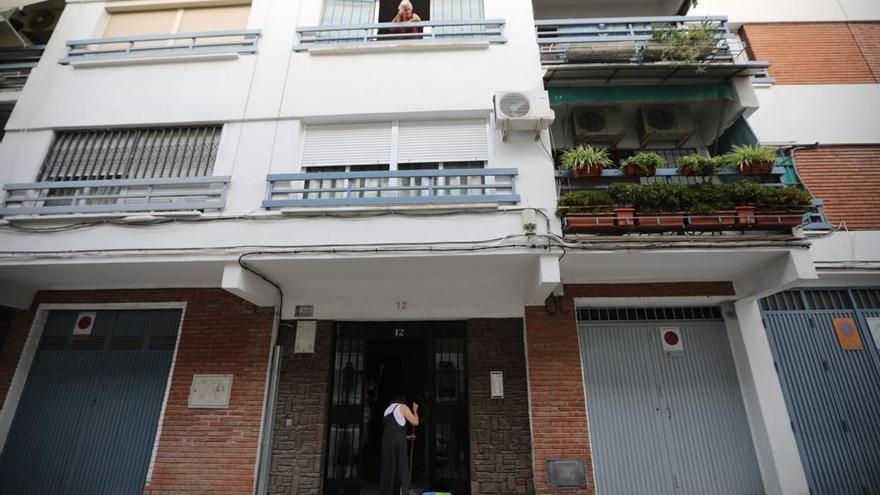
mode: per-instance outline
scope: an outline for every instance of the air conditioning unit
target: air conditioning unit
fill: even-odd
[[[612,107],[577,107],[572,110],[572,120],[576,139],[579,143],[590,144],[601,144],[615,147],[625,133],[623,119],[619,109]]]
[[[650,142],[674,142],[676,147],[682,147],[695,132],[693,119],[687,107],[683,106],[645,106],[640,108],[637,128],[642,149]]]
[[[502,130],[503,139],[506,140],[511,131],[532,131],[536,140],[540,137],[540,132],[550,126],[555,119],[555,115],[549,104],[549,94],[545,91],[525,91],[521,92],[497,92],[494,99],[495,105],[495,125]]]

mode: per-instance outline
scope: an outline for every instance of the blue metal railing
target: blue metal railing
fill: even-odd
[[[267,196],[261,205],[265,208],[351,206],[425,205],[440,204],[517,203],[520,199],[515,187],[516,169],[463,169],[357,172],[335,172],[276,174],[267,176],[268,185]]]
[[[45,45],[35,45],[27,47],[10,47],[0,48],[0,90],[18,90],[22,88],[27,80],[31,71],[38,63],[45,49]]]
[[[640,63],[657,56],[651,40],[655,32],[661,30],[699,28],[705,26],[715,32],[716,43],[708,49],[702,61],[731,61],[732,57],[726,39],[733,37],[727,26],[727,18],[722,16],[693,17],[681,16],[663,17],[602,18],[590,19],[540,20],[535,22],[542,63],[546,65],[567,64],[575,61],[584,63],[597,62],[625,62]]]
[[[90,213],[109,213],[222,209],[225,205],[230,176],[214,176],[210,177],[193,177],[105,180],[68,181],[9,184],[3,186],[8,195],[0,206],[0,216]]]
[[[505,20],[487,20],[433,21],[412,22],[403,24],[391,22],[362,24],[303,27],[297,29],[298,43],[293,47],[294,51],[306,51],[318,47],[343,46],[374,46],[408,44],[429,44],[447,42],[467,42],[477,41],[493,43],[505,43],[504,30]],[[403,28],[417,32],[400,32]]]
[[[67,55],[59,60],[60,64],[72,64],[90,62],[197,55],[230,54],[241,54],[256,53],[261,30],[231,30],[178,34],[166,34],[118,37],[95,39],[71,40],[66,43],[68,50]]]

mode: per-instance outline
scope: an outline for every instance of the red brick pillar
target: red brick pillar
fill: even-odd
[[[532,430],[533,465],[536,493],[543,495],[558,494],[572,495],[593,493],[594,487],[587,416],[575,310],[573,299],[569,296],[558,299],[551,298],[545,307],[525,307],[526,334]],[[547,477],[547,461],[552,459],[583,460],[586,465],[590,489],[550,489]]]

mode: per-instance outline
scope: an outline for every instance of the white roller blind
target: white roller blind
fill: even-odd
[[[399,128],[398,163],[475,161],[488,161],[487,129],[486,120],[478,119],[470,120],[440,121],[424,121],[400,122]]]
[[[386,123],[356,124],[309,125],[306,130],[306,134],[302,162],[302,166],[331,165],[348,165],[389,164],[391,160],[391,122]]]

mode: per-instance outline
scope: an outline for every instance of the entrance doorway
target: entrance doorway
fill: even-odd
[[[370,495],[378,493],[381,459],[381,446],[383,413],[394,395],[403,394],[410,405],[414,402],[419,404],[420,424],[415,433],[417,438],[411,444],[412,486],[415,493],[426,491],[445,491],[460,495],[469,493],[469,468],[466,353],[464,324],[459,322],[433,322],[397,323],[340,323],[337,328],[332,382],[325,482],[325,495]]]

